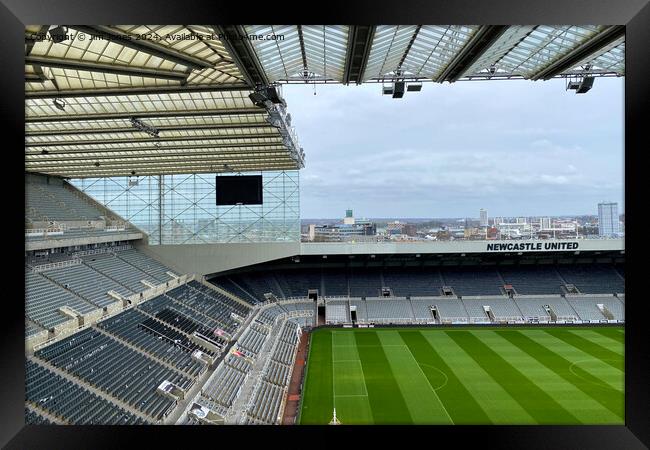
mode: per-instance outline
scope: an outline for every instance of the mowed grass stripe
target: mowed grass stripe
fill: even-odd
[[[422,370],[397,331],[382,331],[377,335],[384,346],[386,357],[392,368],[397,383],[408,408],[414,424],[454,424],[434,389],[430,384]],[[394,344],[390,347],[386,347],[386,344]],[[400,347],[396,346],[397,342],[401,343]]]
[[[621,342],[604,335],[593,330],[581,330],[569,329],[570,332],[579,336],[617,354],[623,356],[624,348],[624,344]]]
[[[624,397],[622,393],[606,385],[600,380],[584,370],[538,343],[529,337],[516,330],[497,330],[496,333],[532,357],[589,396],[622,420],[624,415]]]
[[[412,424],[413,420],[395,379],[390,363],[387,359],[376,332],[370,332],[355,333],[355,337],[359,356],[361,360],[363,371],[365,375],[365,383],[368,393],[368,397],[372,411],[374,424]]]
[[[557,354],[577,366],[590,373],[591,376],[596,378],[609,387],[623,393],[624,381],[624,373],[601,360],[551,335],[540,328],[536,329],[518,329],[517,331],[530,338],[540,345]]]
[[[337,416],[342,424],[373,424],[373,418],[364,379],[364,375],[355,342],[353,334],[345,331],[332,330],[333,388],[334,399],[333,403],[337,411]]]
[[[546,367],[537,360],[521,350],[496,333],[497,330],[477,330],[472,332],[476,336],[485,344],[521,373],[542,391],[554,400],[581,423],[611,423],[618,418],[593,399],[562,378],[553,370]],[[564,342],[558,341],[562,346],[568,346]],[[603,365],[609,370],[616,370],[608,366]]]
[[[490,419],[493,424],[536,424],[535,420],[507,393],[499,383],[492,378],[483,368],[445,333],[440,329],[421,330],[421,333],[436,351],[444,362],[452,369],[454,374],[480,406]]]
[[[624,344],[624,340],[625,338],[624,334],[621,329],[615,328],[617,329],[611,328],[593,328],[592,331],[614,340],[621,344]]]
[[[425,375],[430,386],[436,391],[437,395],[455,424],[491,424],[492,422],[475,399],[442,358],[421,332],[417,331],[400,331],[399,334]],[[447,379],[441,379],[441,370]]]
[[[464,330],[444,331],[492,377],[540,424],[581,424],[576,418],[546,393],[472,333]]]
[[[545,329],[544,332],[562,340],[568,344],[573,346],[594,357],[601,360],[607,364],[622,371],[624,370],[624,363],[622,355],[593,342],[567,330],[563,329]]]
[[[306,385],[304,391],[300,420],[300,424],[326,424],[330,422],[333,409],[333,395],[331,330],[324,329],[312,332],[308,359],[308,363],[305,375]]]

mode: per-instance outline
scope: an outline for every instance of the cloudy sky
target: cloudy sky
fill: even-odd
[[[597,202],[615,200],[623,213],[624,160],[623,131],[623,79],[598,78],[590,92],[581,96],[566,90],[564,80],[538,81],[467,81],[441,85],[426,82],[421,92],[407,92],[401,100],[381,95],[380,83],[359,86],[317,85],[315,96],[313,84],[283,86],[284,96],[306,155],[306,168],[301,171],[301,217],[306,218],[342,218],[345,208],[353,208],[356,217],[478,217],[479,208],[487,208],[490,216],[597,214]]]

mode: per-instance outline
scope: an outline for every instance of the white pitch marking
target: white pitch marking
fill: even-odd
[[[408,347],[408,345],[406,345],[408,352],[416,364],[418,368],[424,377],[427,381],[427,384],[430,388],[436,397],[452,424],[453,426],[454,422],[453,419],[452,419],[444,405],[442,401],[439,397],[435,389],[433,389],[433,388],[428,381],[428,379],[424,373],[418,362],[415,358],[411,351]]]

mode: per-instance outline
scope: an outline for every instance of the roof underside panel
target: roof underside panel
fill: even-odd
[[[518,77],[529,79],[559,59],[574,51],[605,30],[606,26],[587,25],[583,26],[512,26],[472,65],[464,75],[468,78],[488,74],[491,67],[495,76]],[[620,65],[612,64],[610,67],[619,74]]]
[[[246,34],[260,36],[276,35],[282,39],[251,40],[254,49],[263,69],[271,82],[296,80],[309,81],[313,80],[342,82],[347,49],[349,26],[317,25],[290,26],[266,25],[264,26],[245,26]]]
[[[25,162],[27,171],[77,178],[106,176],[147,175],[174,173],[202,173],[261,170],[299,169],[299,165],[285,144],[285,139],[279,130],[267,121],[268,115],[265,109],[255,107],[248,96],[250,90],[228,91],[187,92],[67,98],[64,109],[58,109],[50,98],[27,98],[25,102],[26,117]]]
[[[243,76],[218,39],[214,39],[210,27],[202,25],[114,26],[68,26],[69,39],[60,44],[48,39],[39,38],[40,27],[27,27],[26,32],[26,61],[38,66],[44,74],[46,80],[26,82],[26,92],[87,92],[91,90],[172,87],[233,84],[245,85]]]
[[[365,73],[365,78],[381,78],[393,76],[400,70],[402,75],[409,78],[435,79],[466,44],[477,30],[478,26],[437,26],[426,25],[418,27],[407,26],[387,27],[378,27],[369,58],[369,65]]]
[[[269,80],[273,82],[295,76],[303,71],[304,67],[299,32],[297,26],[293,25],[287,26],[270,25],[266,26],[245,26],[246,33],[249,35],[278,35],[284,37],[280,39],[255,40],[251,41],[255,52],[261,65]]]

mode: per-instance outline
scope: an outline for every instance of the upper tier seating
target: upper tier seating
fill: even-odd
[[[51,183],[40,182],[35,178],[26,181],[25,186],[26,191],[25,195],[26,201],[25,209],[27,218],[33,221],[72,221],[95,220],[101,219],[103,215],[101,211],[82,199],[82,197],[73,192],[73,188],[60,180],[51,179]]]
[[[380,295],[381,284],[380,271],[371,269],[356,269],[351,270],[351,275],[349,279],[350,289],[350,296],[355,297],[379,297]]]
[[[25,271],[25,304],[26,314],[28,318],[45,328],[50,328],[72,319],[58,311],[60,307],[66,306],[81,314],[86,314],[96,309],[96,306],[83,300],[64,288],[57,285],[43,276],[37,273]]]
[[[575,285],[581,293],[606,293],[611,294],[624,292],[624,281],[622,278],[611,265],[591,264],[592,265],[559,266],[559,271],[561,275],[567,283]]]
[[[145,280],[153,285],[157,285],[161,283],[150,275],[132,266],[110,252],[101,254],[91,255],[83,257],[84,263],[115,280],[129,289],[137,293],[142,292],[149,288],[140,281]]]
[[[511,283],[518,295],[530,295],[561,294],[560,285],[564,284],[557,271],[554,266],[518,266],[510,267],[501,265],[498,269],[507,285]]]
[[[495,269],[489,268],[472,267],[470,268],[445,268],[440,271],[446,286],[452,287],[456,295],[465,296],[494,295],[502,294],[500,288],[503,284]]]
[[[284,284],[280,282],[283,290],[286,296],[295,297],[306,297],[310,289],[318,290],[321,296],[323,294],[321,284],[322,276],[321,269],[305,269],[298,271],[280,271],[275,273],[276,277],[280,281],[281,278],[288,287],[288,291],[284,288]]]
[[[157,261],[134,249],[125,250],[119,251],[115,253],[117,257],[136,267],[145,273],[155,278],[159,282],[156,284],[173,280],[173,277],[172,277],[166,273],[171,270]]]
[[[223,276],[210,280],[210,282],[234,295],[243,300],[253,305],[264,301],[263,297],[261,300],[257,298],[252,294],[246,291],[236,282],[227,276]]]
[[[102,307],[117,301],[112,297],[106,293],[111,290],[115,291],[121,295],[127,297],[133,294],[133,292],[107,277],[87,266],[83,264],[79,264],[46,271],[43,272],[44,275],[89,301]]]
[[[384,268],[384,287],[388,287],[392,289],[394,295],[402,297],[409,296],[435,296],[440,295],[440,290],[443,283],[440,277],[439,271],[435,269],[409,268]]]
[[[323,271],[323,276],[325,291],[322,295],[327,296],[348,296],[348,282],[346,270],[336,269]]]

